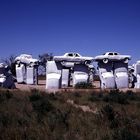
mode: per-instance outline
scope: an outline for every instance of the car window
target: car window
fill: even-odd
[[[113,55],[113,53],[109,53],[108,55]]]
[[[70,57],[73,57],[73,54],[71,53],[67,55]]]
[[[33,58],[30,56],[25,56],[25,58],[29,59]]]
[[[76,53],[75,56],[77,57],[81,57]]]
[[[118,53],[114,53],[114,55],[118,55]]]

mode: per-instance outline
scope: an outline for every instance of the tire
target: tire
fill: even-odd
[[[64,65],[65,65],[65,61],[62,61],[61,64]]]
[[[29,66],[32,67],[34,66],[34,63],[32,62],[30,62]]]
[[[16,60],[15,62],[16,64],[20,64],[20,60]]]
[[[107,59],[109,58],[104,58],[103,61],[103,63],[107,64],[109,60]]]
[[[86,60],[85,62],[85,66],[86,64],[90,64],[92,62],[88,60]]]
[[[127,59],[126,57],[124,60],[124,64],[125,62],[127,64],[129,61],[128,57]]]

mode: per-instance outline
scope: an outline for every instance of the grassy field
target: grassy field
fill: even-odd
[[[90,93],[86,92],[64,92],[53,94],[49,94],[34,89],[30,92],[2,90],[1,88],[0,93],[0,140],[140,140],[140,93],[135,94],[131,91],[127,91],[126,93],[120,92],[119,90],[115,90],[108,92],[103,91]]]

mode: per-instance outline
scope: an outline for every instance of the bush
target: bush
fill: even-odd
[[[33,95],[29,96],[29,98],[32,104],[34,110],[37,114],[38,116],[38,120],[41,121],[43,116],[48,112],[52,110],[53,110],[54,107],[53,106],[50,102],[47,96],[39,94],[40,93],[34,93],[36,94],[31,94]]]
[[[51,130],[51,131],[55,131],[53,130],[61,127],[64,129],[65,132],[65,128],[66,130],[68,126],[67,121],[67,114],[68,116],[67,112],[59,110],[60,109],[56,109],[52,111],[47,114],[47,121],[49,126]]]
[[[89,101],[93,102],[97,101],[101,101],[103,97],[103,93],[91,93],[88,99]]]
[[[118,90],[112,90],[108,93],[110,94],[108,94],[103,97],[103,101],[108,102],[113,102],[121,104],[128,104],[128,100],[126,95],[122,92],[121,92]]]
[[[81,94],[79,92],[75,92],[73,93],[74,97],[81,97]]]
[[[112,137],[113,139],[114,140],[140,140],[140,137],[136,134],[131,132],[131,130],[130,132],[128,128],[124,127],[125,128],[120,128],[115,130]]]
[[[33,102],[41,99],[43,97],[38,93],[34,93],[30,96],[29,97],[30,101]]]
[[[103,106],[99,112],[99,116],[100,116],[102,122],[106,123],[107,126],[111,128],[117,128],[119,124],[118,115],[118,113],[114,111],[113,107],[112,106],[108,104],[108,105]]]
[[[130,100],[140,101],[140,96],[137,95],[139,94],[132,92],[134,91],[128,90],[125,94],[127,99]]]
[[[9,99],[13,97],[13,95],[10,91],[9,93],[9,90],[5,90],[7,91],[2,91],[2,93],[0,93],[0,102],[2,102]]]
[[[92,83],[80,82],[76,84],[75,87],[75,88],[79,89],[77,88],[81,89],[85,89],[92,88]]]

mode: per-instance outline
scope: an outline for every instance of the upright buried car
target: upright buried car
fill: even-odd
[[[16,68],[16,72],[17,82],[20,83],[33,84],[37,84],[38,82],[38,70],[39,60],[37,59],[32,58],[32,56],[27,54],[21,54],[21,55],[15,58]]]
[[[128,63],[128,62],[131,58],[131,56],[129,55],[120,55],[119,53],[115,52],[106,52],[105,54],[96,56],[95,59],[95,61],[103,61],[104,63],[108,63],[109,60],[114,61],[121,61],[121,60],[125,62],[123,63]]]
[[[75,53],[66,53],[62,56],[54,56],[53,60],[54,58],[54,61],[61,61],[65,63],[66,62],[78,62],[82,63],[89,64],[93,61],[93,57],[86,57],[79,55],[81,54]]]

